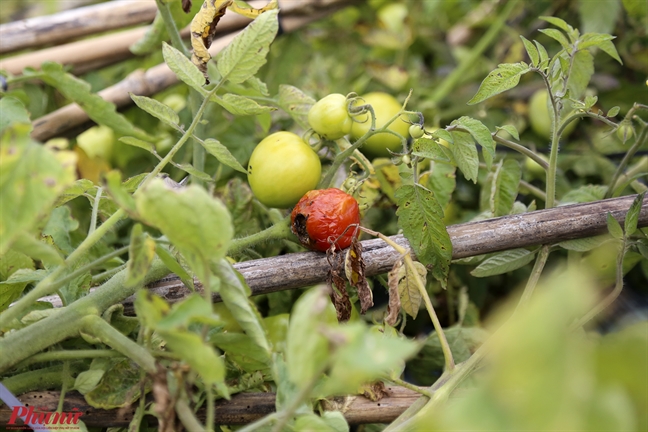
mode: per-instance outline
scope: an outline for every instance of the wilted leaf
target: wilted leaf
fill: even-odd
[[[111,409],[123,407],[129,405],[138,400],[141,395],[142,386],[140,382],[140,369],[134,365],[130,359],[125,359],[116,363],[104,373],[99,384],[92,390],[85,394],[85,399],[88,404],[94,408],[107,409]]]
[[[415,277],[408,265],[401,265],[396,276],[398,283],[398,289],[401,307],[403,310],[415,319],[421,306],[422,298],[420,289],[416,281],[416,277]],[[414,266],[422,281],[424,286],[426,282],[427,270],[421,263],[415,261]]]
[[[400,315],[401,307],[399,289],[399,280],[398,276],[401,266],[403,265],[402,260],[397,260],[388,274],[389,297],[388,308],[388,313],[384,321],[391,326],[395,326]]]
[[[365,314],[368,309],[373,306],[373,294],[367,282],[365,275],[365,264],[362,258],[362,245],[355,236],[352,242],[346,253],[344,269],[347,278],[352,286],[354,286],[357,290],[361,306],[360,314]]]

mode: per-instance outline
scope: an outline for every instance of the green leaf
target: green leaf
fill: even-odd
[[[623,63],[618,53],[616,48],[612,42],[611,41],[607,41],[599,44],[598,47],[604,52],[621,64],[623,64]]]
[[[499,216],[508,215],[511,211],[518,193],[518,188],[521,177],[521,170],[518,162],[512,159],[508,159],[502,162],[501,167],[497,169],[494,181],[494,186],[496,190],[493,199],[493,205],[492,210],[495,216]]]
[[[61,194],[58,197],[54,205],[56,207],[58,207],[73,199],[74,199],[82,195],[87,191],[91,189],[94,185],[92,181],[87,179],[79,179],[65,188]]]
[[[208,153],[215,157],[219,162],[232,168],[242,173],[247,174],[247,172],[238,161],[231,153],[227,148],[216,139],[209,138],[201,142],[201,143]]]
[[[221,97],[214,95],[211,99],[220,105],[232,114],[240,116],[258,115],[276,110],[276,108],[269,106],[262,106],[252,99],[242,96],[228,93]]]
[[[516,127],[512,125],[505,125],[495,128],[498,130],[502,130],[506,132],[512,136],[514,138],[519,141],[519,133]]]
[[[286,359],[290,381],[300,387],[304,387],[320,374],[327,363],[331,352],[331,346],[320,330],[324,326],[330,326],[334,328],[337,326],[337,315],[324,287],[320,286],[307,291],[296,301],[291,314],[287,338]]]
[[[258,78],[254,76],[245,81],[245,82],[251,88],[263,96],[268,96],[269,94],[266,83],[265,83]]]
[[[47,215],[56,202],[58,196],[76,180],[75,158],[69,159],[74,154],[64,151],[54,152],[32,141],[29,136],[30,125],[17,124],[5,130],[0,138],[2,145],[0,149],[0,193],[2,205],[0,205],[0,256],[5,253],[17,237],[34,229],[41,218]]]
[[[629,237],[635,233],[637,229],[638,220],[643,204],[644,198],[647,192],[643,192],[636,197],[626,215],[624,226],[625,230],[625,234]]]
[[[309,432],[313,431],[330,432],[334,432],[334,429],[327,424],[321,417],[313,413],[306,414],[300,415],[296,418],[293,431],[298,432]]]
[[[100,369],[92,369],[82,372],[76,377],[73,389],[84,395],[92,390],[97,386],[104,375],[105,371]]]
[[[121,172],[117,170],[113,170],[105,174],[105,187],[109,195],[118,206],[126,211],[133,216],[137,214],[135,201],[133,197],[123,186],[121,176]]]
[[[260,347],[247,335],[240,333],[226,332],[228,333],[217,333],[209,337],[209,341],[224,352],[227,359],[233,362],[247,373],[251,373],[257,371],[269,371],[272,362],[269,353]]]
[[[165,62],[178,78],[186,84],[195,89],[200,93],[204,95],[206,92],[203,87],[205,84],[205,79],[203,75],[193,63],[179,51],[165,42],[162,45],[162,51]]]
[[[0,256],[0,281],[6,280],[17,271],[22,269],[35,270],[34,261],[26,255],[20,252],[10,249],[4,255]]]
[[[590,237],[579,239],[569,240],[558,243],[558,247],[559,246],[565,249],[580,252],[586,252],[596,248],[600,246],[611,239],[608,235],[602,235],[600,236]]]
[[[620,107],[619,106],[615,106],[611,108],[610,109],[607,114],[607,117],[613,118],[611,117],[616,117],[620,111]]]
[[[534,40],[534,43],[538,51],[540,61],[539,66],[544,62],[548,62],[550,59],[545,47],[543,45],[538,42]]]
[[[452,153],[459,169],[460,169],[466,179],[471,180],[475,183],[477,182],[477,178],[479,166],[479,161],[477,149],[470,134],[464,132],[452,131],[451,133],[455,144],[451,147]]]
[[[496,95],[513,88],[519,83],[520,77],[530,71],[530,67],[523,62],[512,64],[500,64],[496,69],[489,73],[487,77],[483,80],[476,94],[468,103],[470,105],[476,104]]]
[[[70,232],[77,230],[79,226],[79,222],[73,218],[69,207],[65,206],[53,209],[41,233],[42,237],[46,237],[52,240],[54,244],[64,253],[67,255],[71,254],[75,249],[70,236]]]
[[[576,40],[578,33],[572,26],[568,24],[563,20],[559,18],[550,16],[541,16],[539,18],[561,29],[570,36],[570,39],[572,39],[572,42]]]
[[[210,345],[206,344],[198,334],[183,330],[159,330],[160,334],[165,341],[168,348],[188,364],[199,374],[205,384],[209,385],[220,384],[224,382],[225,376],[225,365],[221,356]]]
[[[310,128],[307,117],[310,109],[316,102],[313,98],[307,95],[297,88],[289,85],[283,85],[279,85],[278,103],[281,108],[287,113],[302,127],[306,129]]]
[[[187,272],[180,264],[177,260],[163,245],[157,244],[156,247],[156,253],[168,269],[178,276],[181,280],[183,284],[193,291],[195,289],[193,279]]]
[[[456,167],[448,164],[441,163],[434,163],[434,165],[429,177],[427,185],[430,190],[434,191],[436,199],[441,207],[445,208],[450,201],[451,196],[456,186]]]
[[[141,148],[151,153],[155,153],[155,148],[153,144],[136,138],[128,136],[120,137],[119,141],[131,146]]]
[[[181,301],[172,305],[171,309],[168,314],[158,321],[154,328],[159,331],[165,331],[178,330],[189,327],[193,322],[206,323],[212,321],[213,313],[212,304],[205,299],[201,294],[196,293],[192,293]]]
[[[465,129],[470,133],[474,140],[494,157],[496,145],[489,130],[481,121],[465,116],[464,116],[452,121],[451,125],[458,125]]]
[[[618,221],[613,217],[611,213],[607,213],[607,219],[606,217],[607,227],[609,232],[614,238],[619,239],[624,239],[624,233]]]
[[[172,109],[166,105],[154,99],[149,98],[145,96],[139,96],[129,93],[131,98],[137,106],[151,115],[157,118],[164,123],[173,127],[178,127],[180,120],[178,114]]]
[[[520,35],[520,39],[521,38],[528,55],[531,61],[531,65],[535,67],[537,67],[539,63],[540,59],[540,56],[537,49],[534,45],[534,44],[524,37],[525,36]]]
[[[454,158],[448,150],[447,154],[443,149],[441,145],[434,140],[427,138],[417,138],[412,145],[412,154],[421,157],[437,161],[444,161],[450,163],[454,163]]]
[[[158,324],[170,311],[170,306],[165,300],[149,291],[146,289],[140,289],[137,293],[135,298],[134,305],[137,317],[145,326],[151,329],[155,329]]]
[[[405,360],[414,355],[419,349],[418,344],[405,338],[397,337],[395,333],[372,331],[362,322],[356,321],[330,331],[333,335],[330,339],[345,341],[341,346],[336,347],[333,357],[329,377],[318,396],[323,396],[356,393],[361,385],[373,382],[391,374],[400,375]]]
[[[561,204],[572,203],[581,203],[594,201],[603,199],[607,190],[607,186],[595,185],[585,185],[575,189],[571,190],[561,198]]]
[[[581,50],[576,53],[572,59],[568,81],[568,88],[571,93],[571,97],[575,99],[579,99],[585,91],[594,72],[593,56],[588,50]]]
[[[485,277],[507,273],[520,268],[531,262],[535,256],[535,252],[531,252],[525,249],[514,249],[495,254],[484,261],[471,272],[471,275],[478,277]]]
[[[452,244],[443,221],[443,210],[436,200],[433,192],[419,185],[404,185],[396,191],[396,198],[398,205],[397,215],[399,224],[414,250],[418,260],[430,268],[433,276],[445,287],[445,283],[449,269],[449,265],[452,255]]]
[[[569,41],[566,37],[561,31],[554,29],[539,29],[539,31],[545,34],[555,40],[559,42],[565,51],[570,52],[571,50],[571,45]]]
[[[255,305],[249,298],[251,292],[242,276],[235,271],[227,261],[221,260],[213,265],[214,272],[220,279],[221,285],[220,294],[223,302],[243,329],[244,329],[247,335],[251,337],[255,344],[269,354],[271,350],[269,341],[262,323],[262,319]]]
[[[0,120],[0,134],[8,127],[14,124],[19,123],[29,125],[31,131],[31,122],[29,113],[21,101],[11,96],[4,96],[0,101]]]
[[[131,239],[129,247],[129,259],[127,263],[127,269],[126,278],[124,283],[126,286],[133,287],[139,285],[144,279],[149,269],[155,255],[156,242],[148,234],[143,232],[142,224],[135,224],[131,232]]]
[[[21,233],[16,237],[12,247],[13,249],[35,259],[42,261],[46,267],[62,264],[64,260],[57,248],[26,233]]]
[[[611,41],[617,37],[608,34],[596,33],[587,33],[582,35],[578,42],[578,48],[582,50],[587,48],[594,47],[599,47],[605,42]]]
[[[112,103],[105,100],[100,96],[91,92],[90,84],[77,78],[70,74],[65,72],[60,64],[49,62],[45,62],[42,66],[42,71],[46,74],[41,78],[48,84],[58,89],[64,96],[80,105],[90,118],[97,123],[111,128],[120,135],[131,135],[143,140],[152,141],[155,139],[142,130],[136,127],[120,113],[116,112],[116,106]]]
[[[224,205],[202,188],[194,185],[176,190],[166,186],[163,180],[155,179],[135,197],[137,210],[143,221],[159,229],[181,253],[202,282],[210,279],[209,260],[217,260],[225,256],[230,242],[233,236],[233,229],[229,213]]]
[[[241,83],[254,76],[261,66],[265,64],[270,45],[276,36],[278,29],[278,10],[274,9],[261,14],[239,34],[233,40],[217,57],[217,68],[222,77],[234,83]]]
[[[598,101],[598,97],[596,96],[589,96],[589,95],[585,97],[584,102],[584,108],[587,110],[591,109],[596,103]]]
[[[197,169],[188,163],[182,163],[180,164],[173,164],[178,168],[199,179],[203,181],[211,183],[215,180],[208,174],[202,171]]]
[[[94,408],[107,409],[119,408],[129,406],[139,399],[143,387],[146,391],[151,390],[141,385],[141,371],[138,367],[134,367],[131,359],[125,359],[113,364],[103,375],[98,385],[93,389],[84,395],[87,403]]]

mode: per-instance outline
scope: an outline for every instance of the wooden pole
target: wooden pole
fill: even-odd
[[[329,399],[323,405],[327,411],[341,411],[350,424],[383,423],[390,423],[422,395],[411,390],[396,386],[385,386],[389,395],[375,402],[361,396],[346,396]],[[225,425],[241,425],[250,423],[275,411],[276,394],[272,393],[257,393],[241,393],[233,395],[230,401],[218,400],[215,404],[216,424]],[[89,427],[127,427],[135,412],[135,407],[107,410],[94,408],[87,404],[83,396],[75,391],[66,393],[62,412],[70,412],[74,409],[84,414],[79,418]],[[18,398],[23,404],[35,407],[38,411],[51,412],[56,411],[61,392],[53,391],[28,392]],[[0,424],[7,425],[12,412],[5,404],[0,409]],[[198,416],[203,422],[205,419],[205,409],[198,410]]]
[[[5,54],[16,51],[63,43],[70,40],[97,33],[151,22],[154,18],[157,11],[155,0],[119,0],[75,9],[52,15],[38,17],[0,25],[0,54]]]
[[[622,223],[628,210],[636,195],[561,207],[449,226],[448,230],[453,246],[453,259],[457,259],[495,252],[594,236],[607,232],[606,216],[608,212]],[[237,263],[233,265],[244,277],[254,296],[314,285],[325,281],[329,267],[325,254],[318,252],[301,252]],[[380,239],[362,241],[366,276],[372,276],[388,272],[400,256],[395,250]],[[150,290],[172,303],[181,300],[191,292],[175,274],[149,285]],[[639,217],[638,227],[648,227],[648,198],[645,198]],[[408,241],[401,234],[390,238],[411,251]],[[57,295],[40,299],[51,303],[56,307],[63,306]],[[123,302],[127,313],[134,314],[133,296]],[[216,293],[213,298],[216,302],[221,301],[220,296]]]

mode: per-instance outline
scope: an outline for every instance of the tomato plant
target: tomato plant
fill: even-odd
[[[367,104],[372,106],[375,116],[375,124],[376,128],[382,127],[389,120],[401,111],[401,104],[392,96],[383,92],[373,92],[365,95],[355,103],[356,106],[360,104]],[[389,151],[398,152],[402,150],[402,139],[395,135],[388,133],[380,133],[370,137],[361,148],[361,151],[372,157],[384,157],[390,155]],[[354,121],[351,127],[351,138],[357,140],[369,131],[371,127],[371,119],[370,114],[366,113],[354,116]],[[405,138],[408,134],[410,124],[401,118],[398,118],[387,128]]]
[[[306,193],[299,201],[291,213],[291,228],[294,234],[298,237],[301,244],[311,249],[322,251],[328,250],[332,245],[341,250],[349,246],[356,231],[353,226],[360,223],[360,215],[358,203],[352,196],[338,189],[332,188],[323,190],[314,190]]]
[[[534,132],[546,139],[550,139],[552,135],[551,124],[552,121],[549,109],[549,94],[546,88],[535,92],[529,100],[528,110],[529,122]],[[565,129],[564,134],[565,137],[569,135],[575,130],[577,123],[573,122],[568,125]]]
[[[316,102],[309,111],[308,116],[308,121],[311,127],[321,136],[327,139],[332,140],[338,139],[349,133],[351,129],[352,120],[347,111],[348,101],[344,95],[338,94],[330,94]]]
[[[276,132],[263,139],[255,148],[250,158],[248,166],[248,181],[256,198],[265,205],[271,207],[286,208],[296,203],[304,193],[316,187],[319,181],[321,172],[321,164],[318,156],[300,137],[293,133],[287,132]]]

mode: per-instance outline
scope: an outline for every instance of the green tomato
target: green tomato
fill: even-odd
[[[626,122],[622,122],[617,129],[616,134],[618,139],[624,143],[632,138],[634,134],[634,130],[631,124],[630,124]]]
[[[424,128],[420,125],[418,124],[412,124],[409,128],[409,133],[412,138],[417,139],[423,137],[425,132]]]
[[[173,94],[169,95],[162,100],[162,103],[168,106],[172,109],[177,113],[181,111],[186,107],[187,103],[186,98],[178,94]]]
[[[369,104],[373,107],[376,118],[376,128],[382,127],[385,123],[401,110],[401,104],[392,96],[386,93],[378,92],[374,92],[363,96],[364,104]],[[400,139],[394,135],[385,133],[381,133],[372,136],[364,143],[360,150],[367,155],[373,157],[390,157],[388,150],[397,152],[402,150],[402,144]],[[370,130],[371,124],[371,120],[369,112],[355,117],[351,130],[351,135],[353,139],[357,140]],[[389,126],[389,130],[394,131],[405,138],[409,132],[409,123],[401,119],[397,119]]]
[[[524,163],[525,168],[532,176],[542,178],[546,177],[546,172],[544,168],[531,158],[526,157]],[[549,162],[546,156],[542,155],[543,154],[538,154],[539,157],[544,160],[548,163]]]
[[[312,106],[308,114],[308,121],[313,130],[323,137],[330,140],[338,139],[349,133],[352,125],[352,120],[347,111],[347,107],[348,103],[346,97],[341,94],[331,94],[319,100],[319,101]]]
[[[114,132],[110,127],[99,125],[90,128],[84,132],[77,136],[77,144],[91,159],[98,158],[108,162],[111,159],[113,151],[113,147],[115,142]]]
[[[533,131],[540,136],[546,139],[551,139],[551,116],[548,104],[549,102],[549,95],[547,89],[543,89],[535,92],[529,101],[529,105],[528,109],[529,115],[529,120]],[[575,128],[577,122],[571,122],[563,132],[563,137],[569,136]]]
[[[289,132],[278,132],[268,136],[258,144],[251,155],[248,167],[248,181],[255,196],[261,203],[269,207],[280,208],[287,208],[297,203],[304,194],[317,186],[321,175],[321,165],[318,155],[296,134]]]

